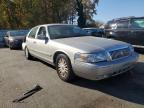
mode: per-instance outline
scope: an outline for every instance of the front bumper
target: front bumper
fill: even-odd
[[[74,61],[76,62],[71,66],[73,66],[73,70],[75,73],[77,75],[84,78],[94,80],[99,80],[103,79],[123,73],[133,69],[137,61],[139,56],[137,55],[139,54],[135,53],[131,55],[131,56],[123,58],[118,60],[106,62],[102,62],[94,64],[88,63]]]
[[[15,41],[10,41],[10,43],[9,43],[11,48],[22,48],[22,41],[20,40],[13,40]]]
[[[22,50],[25,50],[26,46],[26,43],[24,41],[22,44]]]

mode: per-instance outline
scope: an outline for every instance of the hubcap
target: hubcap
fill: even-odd
[[[68,72],[68,66],[65,60],[66,59],[60,58],[58,62],[58,70],[61,77],[65,78],[67,76]]]

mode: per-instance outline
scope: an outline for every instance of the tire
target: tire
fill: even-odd
[[[104,38],[105,38],[104,34],[102,34],[101,37]]]
[[[60,79],[66,82],[70,82],[71,81],[75,78],[75,74],[73,72],[70,60],[69,59],[66,55],[62,54],[59,54],[56,59],[56,67],[57,73]]]
[[[26,46],[25,51],[25,56],[27,60],[31,60],[32,58],[31,54],[29,52],[28,48]]]
[[[13,50],[13,48],[9,47],[10,50]]]
[[[13,50],[13,48],[10,44],[9,46],[9,49],[12,50]]]

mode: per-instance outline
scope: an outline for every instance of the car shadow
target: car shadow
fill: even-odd
[[[121,99],[131,102],[139,104],[144,105],[144,67],[144,63],[140,62],[139,62],[136,67],[132,72],[130,72],[114,77],[103,80],[97,81],[85,80],[87,79],[80,78],[71,84],[82,87],[90,89],[97,90],[99,91],[118,98]]]
[[[118,98],[124,100],[135,103],[139,104],[144,105],[144,67],[144,62],[138,62],[138,63],[133,71],[122,74],[117,76],[102,80],[98,81],[94,81],[81,78],[78,77],[78,78],[69,84],[71,84],[75,86],[79,86],[81,87],[99,91],[107,94]],[[34,58],[33,61],[38,61],[49,67],[53,69],[55,69],[55,67],[39,59]]]
[[[23,51],[22,48],[18,48],[10,49],[9,47],[5,46],[0,46],[0,49],[8,49],[12,51]]]
[[[44,61],[34,57],[33,56],[32,61],[36,61],[41,63],[55,70],[56,69],[55,66],[52,65]]]
[[[0,44],[0,49],[3,49],[8,47],[2,46]]]

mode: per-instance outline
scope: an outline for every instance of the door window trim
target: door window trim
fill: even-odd
[[[33,28],[32,28],[27,37],[33,39],[37,38],[36,37],[36,35],[38,31],[39,26],[38,28],[38,26]],[[33,30],[35,30],[35,36],[33,37],[34,36],[30,36],[30,35]]]
[[[44,27],[46,32],[46,37],[49,37],[47,35],[47,31],[45,26],[40,26],[37,31],[37,33],[35,37],[37,40],[43,40],[45,39],[40,39],[38,38],[38,34],[40,30],[41,27]]]

